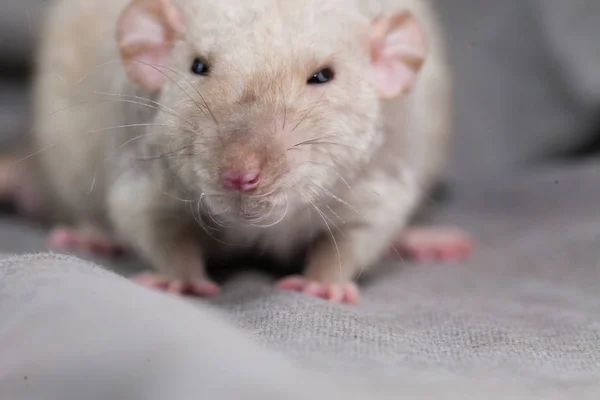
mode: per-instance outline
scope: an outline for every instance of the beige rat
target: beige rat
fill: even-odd
[[[405,226],[443,166],[451,127],[451,84],[440,28],[428,3],[423,0],[220,0],[59,0],[50,12],[38,61],[35,132],[37,158],[52,196],[47,202],[56,219],[68,225],[52,232],[53,244],[106,252],[130,246],[159,271],[137,277],[142,284],[175,292],[192,292],[205,296],[218,294],[220,288],[205,274],[205,260],[242,253],[267,254],[284,263],[293,261],[299,250],[308,249],[304,274],[280,280],[279,288],[301,291],[335,301],[357,302],[360,294],[352,279],[383,257],[398,236],[397,247],[424,257],[460,257],[467,252],[471,241],[459,232],[405,231]]]

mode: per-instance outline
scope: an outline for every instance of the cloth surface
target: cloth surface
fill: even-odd
[[[307,380],[299,369],[279,355],[260,348],[206,307],[193,307],[175,298],[146,290],[102,269],[73,258],[49,254],[0,259],[0,398],[14,400],[128,399],[135,400],[204,398],[209,399],[308,399],[312,389],[304,383],[313,383],[319,391],[329,398],[337,398],[332,386],[318,385],[318,379]]]
[[[287,341],[305,341],[304,352],[345,340],[357,344],[371,340],[370,353],[390,365],[384,370],[382,364],[373,371],[361,351],[347,349],[354,367],[361,365],[360,372],[347,367],[348,363],[336,356],[335,370],[324,364],[322,355],[302,366],[270,349],[277,340],[272,334],[261,347],[254,339],[265,335],[241,330],[199,301],[186,304],[184,300],[142,288],[116,275],[76,258],[47,254],[16,257],[0,256],[0,398],[15,400],[43,400],[110,399],[146,400],[210,398],[216,400],[251,399],[303,399],[325,398],[334,400],[439,399],[524,399],[533,398],[556,399],[596,399],[600,393],[598,379],[571,376],[561,379],[514,379],[508,383],[497,374],[491,380],[486,371],[468,375],[459,367],[446,370],[435,367],[423,357],[411,360],[409,347],[422,345],[426,355],[449,359],[448,355],[468,352],[476,347],[478,337],[504,344],[519,323],[505,318],[508,328],[490,323],[478,330],[454,330],[464,322],[439,316],[436,322],[446,322],[447,330],[435,323],[427,329],[434,334],[416,335],[398,329],[403,322],[376,324],[368,335],[362,328],[355,332],[356,324],[365,321],[364,309],[358,313],[345,311],[335,319],[314,300],[307,300],[299,314],[284,303],[268,308],[277,313],[260,322],[260,330],[281,331],[287,325]],[[548,347],[561,362],[553,364],[564,373],[577,363],[565,350],[574,339],[565,336],[569,322],[556,325],[556,344]],[[525,344],[520,351],[542,363],[547,355]],[[243,285],[260,291],[260,285],[246,280]],[[421,328],[428,319],[419,309],[409,314],[421,314]],[[471,344],[463,348],[466,336]],[[550,325],[539,330],[554,329]],[[311,330],[311,340],[305,336]]]
[[[450,204],[431,217],[434,222],[458,224],[474,233],[480,242],[472,261],[458,265],[416,265],[391,261],[372,271],[363,283],[363,302],[355,307],[335,305],[298,295],[276,291],[264,275],[241,275],[226,284],[223,296],[212,302],[244,333],[254,338],[259,346],[286,356],[303,366],[333,374],[358,376],[370,381],[384,380],[398,383],[398,393],[416,380],[424,382],[423,394],[435,398],[444,382],[456,382],[466,396],[503,392],[480,388],[475,375],[502,381],[501,389],[512,390],[509,399],[546,391],[560,398],[582,398],[583,394],[598,396],[600,380],[600,216],[599,162],[548,164],[550,154],[589,140],[597,130],[597,112],[600,94],[599,43],[596,39],[600,29],[594,17],[600,15],[600,3],[593,0],[525,2],[514,0],[492,3],[467,0],[438,0],[450,47],[456,78],[456,136],[448,176],[452,191]],[[27,81],[21,72],[30,64],[37,24],[35,8],[42,0],[5,0],[0,23],[0,65],[11,65],[10,72],[0,72],[0,150],[20,142],[27,128]],[[10,217],[0,219],[0,252],[24,254],[47,250],[42,230]],[[109,309],[120,312],[119,321],[137,320],[126,307],[119,309],[111,299],[130,299],[131,286],[112,282],[104,279]],[[134,261],[116,264],[95,260],[124,275],[144,267]],[[51,259],[34,265],[57,269],[56,274],[72,274],[70,263]],[[70,285],[74,305],[86,292]],[[32,258],[21,258],[23,269],[32,264]],[[143,334],[148,347],[157,336]],[[0,316],[0,332],[4,332],[2,320],[7,314],[4,308]],[[120,326],[105,323],[99,331]],[[29,294],[25,284],[22,297]]]

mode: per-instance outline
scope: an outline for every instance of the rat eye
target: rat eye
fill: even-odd
[[[324,68],[324,69],[316,73],[309,78],[307,82],[309,84],[322,84],[326,83],[330,81],[334,78],[334,72],[329,68]]]
[[[199,58],[196,58],[193,62],[191,69],[191,70],[194,74],[201,75],[207,75],[209,71],[208,64],[203,60]]]

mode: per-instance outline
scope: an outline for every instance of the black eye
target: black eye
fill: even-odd
[[[308,79],[307,83],[310,84],[322,84],[326,83],[330,81],[334,78],[334,73],[330,68],[326,68],[316,73],[311,77]]]
[[[193,63],[191,69],[191,70],[194,74],[201,75],[207,75],[209,71],[208,64],[203,60],[199,58],[196,58]]]

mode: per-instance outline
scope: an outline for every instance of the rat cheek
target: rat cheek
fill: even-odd
[[[296,170],[300,168],[311,161],[311,157],[310,150],[304,146],[296,146],[292,145],[287,147],[286,158],[286,162],[288,169],[292,170]],[[293,143],[298,143],[302,141],[298,140]]]

